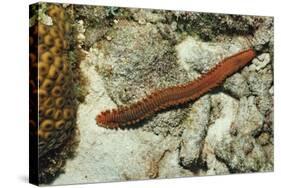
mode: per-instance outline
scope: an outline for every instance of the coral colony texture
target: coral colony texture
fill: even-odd
[[[38,138],[39,177],[38,178],[40,182],[47,181],[48,178],[55,175],[64,164],[64,159],[70,152],[73,146],[76,133],[76,119],[77,103],[75,99],[74,86],[74,74],[72,71],[68,55],[70,46],[69,36],[71,32],[71,21],[66,12],[60,5],[50,5],[46,7],[46,13],[52,20],[52,25],[47,25],[40,22],[34,23],[30,30],[30,53],[31,75],[30,85],[32,97],[38,104],[38,118],[35,118],[34,110],[37,106],[31,105],[31,135]],[[38,102],[36,100],[38,95]]]
[[[147,179],[230,174],[238,173],[269,172],[274,170],[274,149],[273,102],[274,91],[273,72],[273,17],[201,13],[178,11],[63,4],[40,3],[30,6],[30,152],[30,182],[38,185],[54,185]]]

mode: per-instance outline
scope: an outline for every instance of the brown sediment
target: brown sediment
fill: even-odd
[[[109,128],[114,128],[125,127],[136,123],[148,117],[161,110],[197,99],[198,98],[212,89],[216,87],[220,84],[229,76],[233,74],[246,65],[257,55],[253,49],[249,49],[240,52],[224,59],[208,72],[204,74],[199,78],[191,82],[170,87],[154,91],[149,95],[141,100],[129,106],[119,108],[102,112],[96,117],[97,124],[102,127]]]

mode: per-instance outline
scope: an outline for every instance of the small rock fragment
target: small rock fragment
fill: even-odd
[[[253,60],[253,64],[254,64],[256,68],[254,68],[258,71],[264,68],[270,61],[270,54],[268,53],[264,53],[260,55]]]
[[[248,96],[250,93],[249,87],[246,80],[241,74],[237,73],[232,76],[226,79],[226,80],[223,86],[225,90],[231,93],[231,95],[236,96],[234,97],[240,98],[244,96]]]
[[[183,125],[187,128],[183,131],[182,138],[183,138],[181,143],[180,148],[179,156],[181,165],[185,167],[186,168],[193,170],[199,166],[201,166],[198,164],[203,144],[203,140],[205,136],[208,122],[209,122],[210,106],[210,101],[209,96],[204,96],[192,105],[189,116],[184,122]]]

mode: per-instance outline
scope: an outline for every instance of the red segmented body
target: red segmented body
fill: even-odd
[[[109,110],[103,112],[96,117],[97,125],[108,128],[116,128],[125,126],[133,124],[140,121],[145,118],[150,116],[154,113],[166,108],[191,101],[201,96],[224,81],[227,77],[233,74],[246,65],[257,55],[253,49],[249,49],[233,55],[223,60],[208,72],[204,74],[199,78],[189,83],[170,87],[158,90],[155,91],[140,101],[131,105],[127,107],[122,107],[117,109]]]

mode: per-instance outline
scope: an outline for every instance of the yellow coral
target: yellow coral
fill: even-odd
[[[52,20],[51,25],[46,25],[38,21],[30,29],[30,37],[29,41],[30,47],[29,59],[30,63],[30,98],[34,100],[30,100],[30,136],[32,145],[31,150],[38,150],[39,160],[31,163],[35,168],[39,163],[39,176],[33,174],[36,180],[42,183],[51,180],[49,176],[55,177],[56,174],[63,166],[68,154],[72,153],[77,145],[77,136],[76,117],[77,107],[76,98],[74,90],[74,77],[76,82],[79,71],[73,73],[72,70],[76,66],[70,66],[69,57],[70,51],[74,52],[77,58],[77,62],[82,59],[78,59],[81,55],[79,50],[72,48],[76,45],[74,40],[69,40],[76,37],[72,29],[73,17],[69,17],[65,9],[59,4],[47,4],[47,12],[45,12]],[[71,59],[75,58],[72,52]]]
[[[76,105],[74,100],[71,100],[75,97],[72,91],[73,84],[68,80],[72,80],[72,73],[69,64],[67,50],[69,44],[68,39],[68,35],[71,29],[71,24],[68,23],[68,18],[63,8],[59,5],[50,5],[47,12],[52,19],[53,25],[49,26],[39,23],[37,28],[34,32],[34,38],[30,36],[30,45],[35,45],[37,35],[38,37],[38,55],[34,52],[30,53],[30,60],[32,67],[38,70],[38,87],[33,93],[37,94],[39,99],[39,106],[38,110],[39,116],[39,125],[37,134],[39,139],[39,156],[43,156],[53,149],[62,145],[69,136],[69,130],[73,130],[73,126],[75,126],[75,119]],[[32,89],[36,88],[35,80]],[[36,121],[32,120],[33,128]]]

